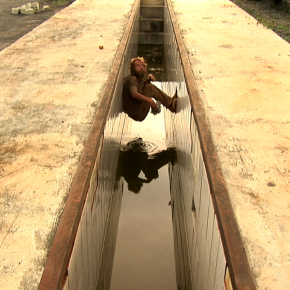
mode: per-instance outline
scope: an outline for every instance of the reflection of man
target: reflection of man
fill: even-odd
[[[167,95],[162,91],[152,84],[150,84],[151,81],[155,81],[155,77],[151,74],[149,74],[147,80],[143,81],[146,73],[146,64],[143,57],[138,57],[131,59],[130,64],[130,75],[126,77],[124,81],[123,92],[123,106],[124,112],[128,114],[130,117],[136,121],[143,121],[146,117],[149,111],[150,107],[153,113],[158,112],[158,107],[152,98],[162,103],[169,110],[174,113],[176,112],[177,100],[177,93],[172,98]]]
[[[125,150],[120,151],[119,162],[119,170],[118,174],[124,177],[128,185],[128,189],[135,193],[139,193],[144,183],[150,183],[154,179],[158,178],[158,170],[165,165],[170,161],[173,161],[174,149],[170,149],[164,150],[153,155],[150,155],[146,152],[142,151],[142,139],[140,138],[136,140],[127,144],[129,145],[123,149]],[[145,174],[146,179],[139,177],[141,171]]]

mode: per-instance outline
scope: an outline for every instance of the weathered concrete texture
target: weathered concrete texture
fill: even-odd
[[[192,67],[210,124],[227,183],[237,219],[239,224],[258,289],[286,290],[290,288],[290,193],[289,178],[290,166],[289,162],[290,152],[290,117],[289,113],[290,103],[290,45],[258,22],[230,1],[216,0],[205,1],[199,0],[174,0],[173,5]]]
[[[36,289],[40,279],[50,245],[82,151],[117,50],[128,20],[134,0],[112,1],[87,0],[76,2],[44,23],[0,53],[0,108],[1,112],[0,119],[0,177],[0,289]],[[98,50],[99,34],[104,35],[104,50]]]

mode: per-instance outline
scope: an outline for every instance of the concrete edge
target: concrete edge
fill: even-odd
[[[185,74],[186,84],[189,94],[191,104],[200,140],[202,154],[205,165],[214,207],[217,218],[220,233],[228,267],[229,268],[232,285],[234,290],[242,289],[245,290],[252,290],[256,289],[252,271],[249,265],[249,263],[231,202],[220,162],[214,143],[210,128],[205,112],[200,95],[197,89],[197,85],[188,59],[186,49],[182,39],[174,13],[171,1],[167,0],[168,7],[172,22],[178,47],[180,53],[182,66]]]
[[[131,14],[120,45],[116,54],[114,62],[100,103],[93,122],[78,168],[73,180],[72,184],[58,228],[51,248],[47,260],[38,289],[43,290],[62,289],[65,281],[67,269],[81,217],[84,204],[90,183],[90,179],[101,141],[106,122],[106,118],[108,114],[121,64],[133,25],[135,16],[138,9],[140,0],[136,0],[133,6]]]

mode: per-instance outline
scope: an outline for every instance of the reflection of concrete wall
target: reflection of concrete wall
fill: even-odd
[[[72,290],[109,289],[117,230],[121,202],[122,190],[122,181],[116,181],[115,171],[116,171],[120,147],[120,141],[124,130],[129,130],[129,126],[130,122],[122,111],[122,93],[123,77],[128,74],[128,68],[129,60],[136,55],[137,49],[139,24],[136,20],[122,62],[115,89],[111,106],[109,111],[103,136],[102,144],[98,151],[98,156],[93,171],[86,201],[84,207],[68,269],[68,276],[65,283],[64,290]],[[111,210],[114,215],[109,215]]]
[[[177,147],[177,154],[178,162],[170,167],[171,191],[175,243],[177,278],[179,289],[225,289],[224,282],[226,267],[226,262],[211,198],[206,172],[200,148],[199,140],[186,87],[176,43],[169,14],[166,8],[165,13],[165,53],[168,76],[169,83],[162,83],[162,89],[170,95],[174,94],[177,87],[178,90],[178,114],[172,114],[167,111],[165,112],[166,132],[167,138],[170,143]]]
[[[91,273],[97,276],[97,285],[96,290],[106,290],[110,289],[111,276],[112,272],[112,268],[114,257],[118,226],[120,214],[122,198],[123,195],[122,182],[121,180],[116,182],[110,203],[110,208],[107,221],[105,234],[104,239],[104,244],[102,250],[102,257],[100,260],[99,270],[98,273]]]
[[[164,10],[163,1],[157,1],[149,0],[145,1],[143,0],[140,7],[139,28],[139,44],[163,45],[164,41]]]

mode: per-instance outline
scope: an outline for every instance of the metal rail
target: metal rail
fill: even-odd
[[[168,7],[175,35],[187,86],[193,113],[197,127],[198,134],[200,139],[200,144],[208,179],[214,207],[217,218],[219,229],[230,274],[232,285],[234,290],[252,290],[256,289],[255,283],[253,277],[239,229],[235,216],[222,170],[221,165],[214,143],[204,108],[196,85],[195,80],[188,58],[185,46],[182,39],[174,13],[171,1],[167,0]]]
[[[41,280],[38,289],[41,290],[47,290],[62,289],[66,278],[67,269],[81,217],[88,190],[93,169],[101,142],[108,114],[112,100],[113,94],[121,64],[134,22],[135,16],[139,8],[140,0],[136,0],[133,7],[131,14],[120,45],[116,54],[112,68],[104,90],[103,96],[100,103],[93,123],[76,173],[73,180],[72,184],[57,230],[52,246],[50,250]]]

